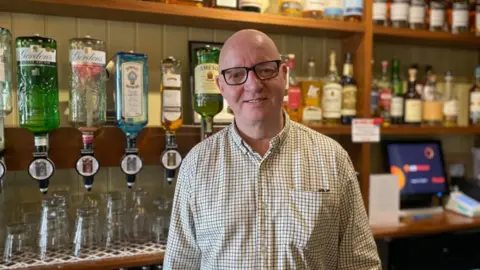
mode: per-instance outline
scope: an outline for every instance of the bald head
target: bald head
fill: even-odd
[[[280,55],[276,46],[272,39],[264,33],[257,30],[249,29],[241,30],[235,33],[230,37],[227,40],[222,47],[219,59],[220,70],[240,65],[249,65],[244,62],[251,62],[254,58],[258,58],[258,54],[261,54],[261,58],[265,58],[265,60],[270,60],[279,59]]]

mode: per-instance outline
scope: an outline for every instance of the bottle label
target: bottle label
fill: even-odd
[[[425,6],[413,5],[410,7],[409,16],[409,23],[424,23],[425,11]],[[423,2],[422,0],[421,2]]]
[[[163,77],[163,85],[164,87],[179,88],[181,87],[181,75],[179,74],[166,73]]]
[[[470,95],[470,113],[473,113],[477,115],[480,113],[480,92],[472,92]]]
[[[99,163],[97,159],[94,156],[90,155],[86,155],[81,157],[77,160],[76,167],[76,169],[79,174],[86,177],[95,175],[99,170]]]
[[[435,98],[435,88],[431,86],[427,85],[425,85],[422,93],[424,101],[433,101]]]
[[[240,8],[245,7],[253,7],[260,8],[260,10],[262,6],[262,2],[257,0],[240,0],[239,2],[239,6]]]
[[[356,100],[357,92],[357,87],[353,85],[347,85],[343,87],[342,92],[342,106],[341,113],[342,115],[351,116],[355,116],[356,114],[356,106],[357,98]]]
[[[306,106],[303,111],[303,121],[306,122],[321,121],[322,119],[322,110],[319,108],[312,106]]]
[[[480,33],[480,10],[479,5],[477,5],[476,18],[475,17],[476,27],[476,33]]]
[[[281,10],[285,11],[284,12],[289,14],[292,13],[294,14],[299,13],[302,11],[302,3],[298,2],[299,1],[285,0],[287,1],[282,1],[281,6]]]
[[[405,122],[410,123],[416,123],[421,122],[422,118],[422,103],[420,99],[407,99],[405,102]]]
[[[373,20],[386,20],[387,16],[387,3],[385,2],[374,2],[373,5]]]
[[[342,103],[341,94],[342,88],[340,84],[336,83],[327,83],[323,88],[323,95],[322,102],[323,116],[326,118],[341,118],[341,109]]]
[[[392,90],[389,88],[384,88],[379,91],[379,105],[383,107],[384,110],[389,111],[390,111],[392,98]]]
[[[143,167],[143,163],[139,156],[136,154],[128,154],[126,155],[125,155],[121,161],[121,162],[120,166],[123,172],[128,175],[134,175],[138,174]]]
[[[216,78],[219,73],[218,68],[218,64],[212,63],[207,63],[205,64],[200,64],[196,66],[194,71],[195,77],[195,93],[204,94],[220,94],[220,91],[216,84]]]
[[[37,65],[56,66],[56,50],[50,48],[46,49],[38,45],[32,45],[26,49],[25,47],[16,49],[17,55],[16,53],[17,60],[22,66],[31,65]]]
[[[344,0],[345,2],[345,15],[348,16],[361,16],[363,13],[363,1],[361,0]]]
[[[467,27],[468,25],[468,5],[465,3],[454,3],[453,5],[452,20],[452,27]]]
[[[444,102],[443,112],[445,116],[456,116],[458,115],[458,111],[457,100],[449,100]]]
[[[404,101],[403,97],[394,96],[391,100],[391,108],[390,112],[392,117],[402,117],[403,115],[403,111]]]
[[[28,168],[28,172],[32,178],[39,181],[48,179],[49,178],[53,175],[54,171],[54,166],[53,162],[49,159],[47,158],[36,158],[30,163]]]
[[[291,109],[299,109],[301,98],[301,91],[299,87],[291,86],[290,86],[288,90],[288,108]]]
[[[121,64],[122,82],[122,101],[123,105],[122,112],[122,116],[125,118],[141,117],[143,114],[143,101],[142,97],[143,91],[143,66],[141,63],[131,62],[126,62]]]
[[[92,50],[92,48],[90,47],[86,47],[82,49],[76,49],[70,50],[70,61],[72,65],[85,64],[95,64],[103,66],[106,64],[106,53],[103,51]]]
[[[6,80],[6,71],[5,67],[6,57],[4,55],[4,49],[1,49],[0,47],[0,82],[5,82]]]
[[[409,8],[409,4],[405,2],[396,2],[391,4],[391,20],[394,21],[407,21]]]
[[[169,150],[168,150],[163,153],[161,158],[162,164],[166,169],[172,170],[176,170],[180,165],[182,160],[181,155],[177,150],[171,149]]]
[[[445,12],[444,9],[433,9],[432,7],[430,15],[430,23],[432,27],[443,27],[444,23],[445,16]]]
[[[227,7],[236,8],[237,6],[237,1],[235,0],[216,0],[216,5],[220,7]]]
[[[162,98],[163,106],[163,115],[166,119],[170,121],[174,121],[180,118],[181,116],[182,111],[181,104],[181,91],[177,90],[165,90],[164,89]]]
[[[324,11],[325,7],[325,3],[324,0],[305,0],[304,5],[304,11]]]
[[[434,121],[441,122],[443,118],[443,110],[442,112],[443,106],[443,102],[441,101],[425,101],[423,104],[423,120],[428,121]]]
[[[343,1],[341,0],[326,0],[325,2],[325,6],[324,15],[334,16],[343,14]]]

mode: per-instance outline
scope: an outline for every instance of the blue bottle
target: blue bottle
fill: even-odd
[[[115,87],[116,125],[119,128],[125,133],[127,140],[126,152],[121,162],[121,169],[126,174],[128,187],[130,188],[134,185],[135,177],[143,167],[143,163],[141,159],[138,155],[138,150],[136,147],[136,140],[137,136],[148,123],[148,59],[147,54],[137,53],[131,52],[118,52],[106,67],[110,77],[115,77]]]

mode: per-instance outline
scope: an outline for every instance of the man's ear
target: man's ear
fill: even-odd
[[[221,79],[220,75],[217,75],[216,78],[216,84],[220,91],[223,96],[223,91],[222,82],[220,81]]]

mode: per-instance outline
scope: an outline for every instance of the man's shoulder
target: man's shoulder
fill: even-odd
[[[193,159],[199,157],[197,156],[202,156],[207,153],[211,154],[213,150],[214,151],[220,148],[223,148],[227,142],[229,130],[231,127],[230,125],[215,133],[209,137],[200,142],[193,147],[191,149],[185,157],[184,160]]]
[[[297,138],[296,139],[300,140],[302,146],[311,149],[319,150],[323,152],[325,151],[329,152],[342,153],[346,150],[338,142],[330,137],[319,132],[311,128],[299,123],[293,122],[292,126]]]

